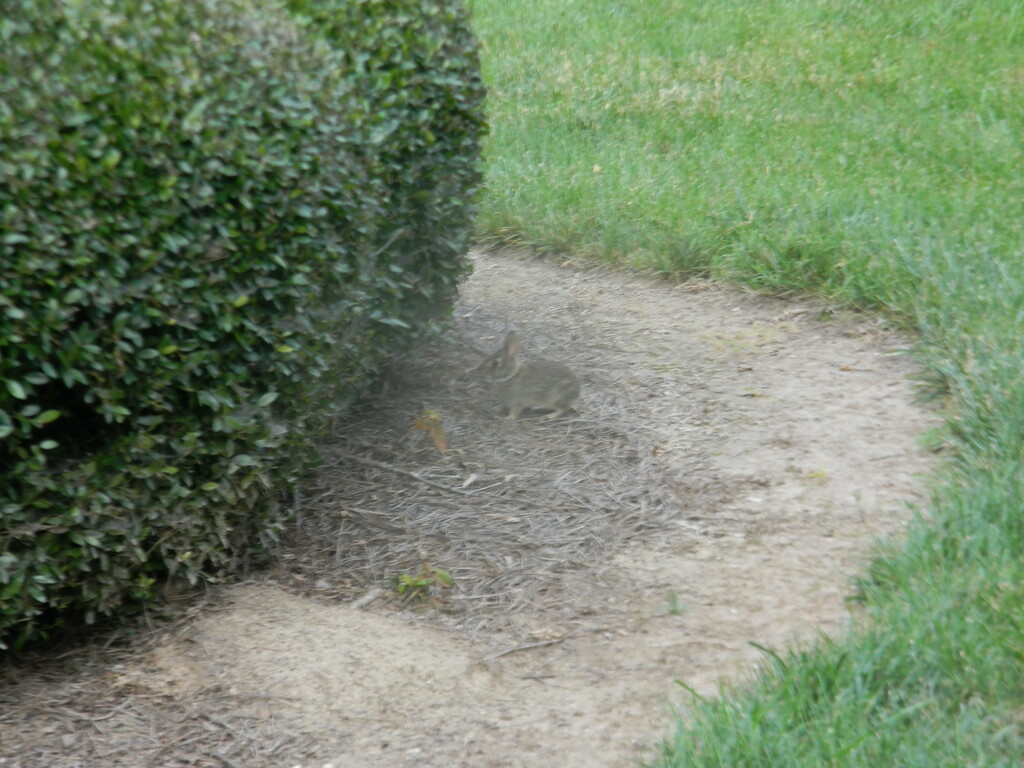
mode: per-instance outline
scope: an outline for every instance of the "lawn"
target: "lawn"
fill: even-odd
[[[491,133],[486,148],[487,180],[476,234],[483,241],[523,242],[677,276],[707,275],[776,291],[812,292],[882,313],[917,333],[919,356],[930,376],[921,392],[939,398],[948,421],[938,437],[948,459],[933,481],[933,496],[901,543],[882,549],[857,586],[865,608],[850,635],[779,653],[755,683],[706,702],[665,741],[661,766],[1020,765],[1024,752],[1024,246],[1024,5],[1016,1],[696,0],[471,0],[490,96]]]

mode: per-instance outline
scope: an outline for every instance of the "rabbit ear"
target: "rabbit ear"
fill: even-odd
[[[517,335],[514,331],[510,331],[506,337],[504,347],[507,354],[514,357],[520,353],[522,349],[522,346]]]

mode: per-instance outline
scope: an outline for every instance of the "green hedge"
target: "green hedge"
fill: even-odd
[[[384,359],[438,325],[463,274],[478,171],[483,91],[472,37],[459,3],[445,0],[259,2],[240,0],[0,0],[0,458],[0,640],[20,645],[52,634],[53,627],[134,609],[153,599],[165,577],[210,578],[229,570],[238,554],[258,546],[281,524],[278,495],[310,462],[309,439],[332,408],[347,403]]]

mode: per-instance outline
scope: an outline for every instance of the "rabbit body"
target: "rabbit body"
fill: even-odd
[[[562,363],[543,359],[523,361],[518,357],[523,348],[515,332],[509,332],[503,346],[490,355],[476,369],[508,407],[507,419],[516,420],[528,409],[541,409],[550,411],[542,419],[553,419],[572,411],[572,405],[580,393],[580,384],[574,373]]]

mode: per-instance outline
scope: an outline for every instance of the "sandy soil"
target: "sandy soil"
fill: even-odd
[[[350,471],[386,475],[412,489],[430,476],[436,497],[389,487],[331,503],[327,480],[295,531],[320,531],[364,513],[364,521],[392,514],[393,536],[342,535],[329,556],[306,556],[285,546],[280,568],[245,583],[217,588],[174,627],[113,656],[97,648],[68,665],[20,670],[0,692],[0,767],[91,766],[263,766],[621,768],[651,756],[675,706],[685,711],[688,698],[676,679],[704,694],[753,670],[765,656],[752,643],[774,647],[842,630],[849,618],[846,599],[876,537],[900,534],[932,462],[916,438],[935,425],[934,416],[914,405],[913,362],[900,352],[909,343],[876,319],[835,314],[815,302],[773,299],[710,285],[677,286],[636,276],[517,256],[476,254],[476,272],[463,289],[451,338],[399,373],[394,392],[338,427],[339,445],[354,434],[391,436],[399,423],[406,451]],[[499,420],[487,395],[448,364],[472,363],[513,326],[531,351],[572,365],[585,387],[575,416],[548,422]],[[423,559],[456,575],[453,589],[434,589],[423,604],[400,604],[386,580],[403,557],[398,539],[420,547]],[[443,458],[406,416],[440,404],[450,445]],[[549,485],[579,502],[550,511],[518,492]],[[459,535],[485,519],[496,537]],[[440,520],[449,527],[442,539],[422,527]],[[376,554],[330,567],[356,550]],[[550,454],[550,475],[536,471]]]

